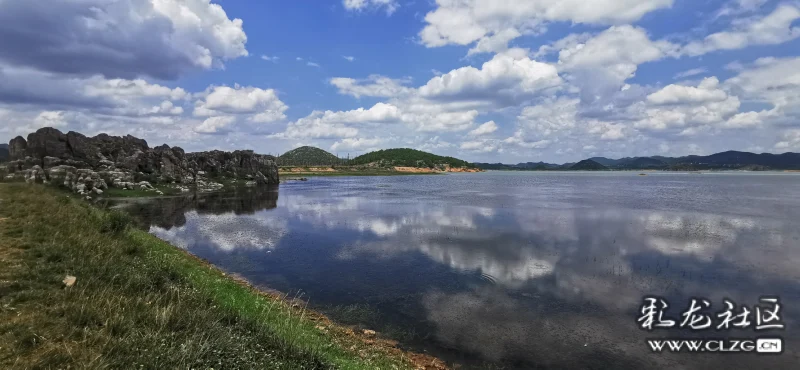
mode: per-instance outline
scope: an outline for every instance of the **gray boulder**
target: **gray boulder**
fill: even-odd
[[[38,165],[34,165],[34,166],[27,170],[23,172],[24,174],[24,178],[26,183],[42,183],[46,181],[45,171]]]
[[[55,157],[48,156],[44,157],[42,161],[44,168],[48,168],[58,166],[64,164],[64,160],[61,159],[56,157]]]
[[[69,189],[74,189],[76,184],[77,177],[75,176],[76,172],[76,168],[72,166],[61,165],[55,167],[49,168],[46,170],[49,180],[53,184],[57,184],[65,187]]]
[[[259,184],[278,184],[278,170],[274,157],[266,155],[255,154],[252,150],[240,150],[232,152],[215,151],[192,153],[185,154],[190,168],[205,172],[209,177],[247,178],[252,178]]]
[[[27,141],[26,155],[35,158],[54,157],[64,159],[72,159],[72,152],[67,144],[67,135],[54,128],[46,127],[38,130],[34,133],[29,134]]]
[[[27,142],[22,136],[17,136],[9,142],[9,158],[13,160],[17,159],[23,159],[26,155],[27,146]]]

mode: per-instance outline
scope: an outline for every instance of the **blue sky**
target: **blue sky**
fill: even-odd
[[[763,0],[702,1],[674,0],[331,0],[327,1],[167,0],[67,0],[54,3],[44,0],[9,0],[0,2],[0,38],[6,41],[0,54],[0,141],[47,126],[93,135],[102,132],[146,138],[150,145],[169,144],[192,150],[245,148],[276,155],[299,145],[314,145],[341,155],[354,155],[381,148],[410,147],[477,161],[506,162],[540,161],[563,162],[599,155],[606,156],[707,154],[730,149],[774,153],[800,150],[800,2]]]

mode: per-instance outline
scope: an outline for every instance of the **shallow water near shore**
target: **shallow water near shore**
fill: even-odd
[[[424,350],[467,368],[623,368],[793,368],[800,360],[800,216],[800,175],[779,173],[719,173],[691,174],[648,172],[648,177],[632,172],[594,173],[533,173],[491,172],[437,176],[329,177],[281,184],[279,188],[250,188],[205,195],[119,202],[155,235],[250,281],[309,300],[310,305],[341,321],[380,331],[415,349]],[[637,321],[644,295],[662,296],[671,303],[666,315],[679,321],[691,297],[705,297],[713,304],[708,313],[722,311],[724,298],[752,307],[763,296],[779,296],[784,330],[642,330]],[[653,354],[644,340],[663,337],[676,338],[783,337],[783,354]]]

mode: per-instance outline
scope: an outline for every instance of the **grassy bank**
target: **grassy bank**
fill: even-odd
[[[0,184],[0,368],[260,368],[283,369],[406,369],[429,365],[440,369],[441,363],[428,357],[401,352],[392,343],[333,324],[323,316],[305,310],[302,302],[287,300],[275,294],[262,293],[143,231],[128,227],[130,221],[124,213],[102,211],[54,189],[20,184]],[[75,285],[68,287],[61,281],[68,275],[77,277]]]

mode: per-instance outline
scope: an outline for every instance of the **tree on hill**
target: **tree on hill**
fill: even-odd
[[[451,167],[464,168],[462,167],[472,168],[474,165],[463,160],[447,156],[441,156],[413,149],[405,148],[399,149],[388,149],[375,151],[361,155],[351,160],[349,164],[358,165],[375,164],[382,167],[402,166],[411,167],[425,167],[430,168],[443,167],[448,164]]]
[[[303,146],[289,151],[278,157],[278,165],[283,166],[326,166],[341,165],[345,164],[346,159],[342,159],[322,149],[309,146]]]

